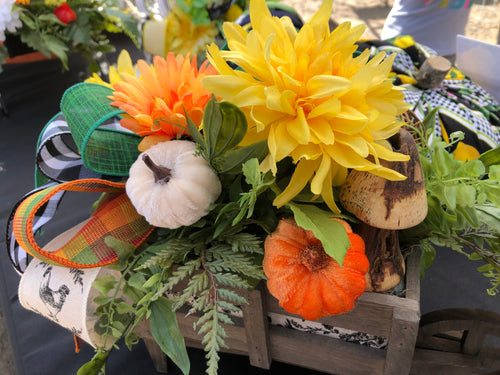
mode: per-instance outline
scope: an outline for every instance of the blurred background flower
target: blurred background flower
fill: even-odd
[[[137,43],[139,36],[137,21],[128,10],[124,9],[114,0],[27,0],[0,0],[0,39],[4,44],[0,51],[0,63],[4,63],[6,59],[22,53],[38,51],[47,58],[56,57],[60,59],[64,69],[68,69],[68,54],[79,51],[90,63],[90,71],[98,71],[98,66],[95,60],[100,54],[109,52],[114,49],[108,38],[108,33],[124,33]]]
[[[5,31],[12,33],[16,31],[16,29],[21,27],[23,25],[19,19],[19,12],[14,6],[16,0],[0,0],[0,41],[3,42],[5,41]]]

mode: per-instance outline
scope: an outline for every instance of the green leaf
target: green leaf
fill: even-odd
[[[75,24],[70,24],[67,30],[66,34],[68,38],[77,43],[90,44],[92,41],[90,34],[91,29],[90,24],[87,23],[82,25],[74,23]]]
[[[61,61],[65,69],[69,69],[68,66],[68,57],[67,55],[69,51],[68,47],[62,40],[57,37],[49,35],[42,35],[42,38],[49,51],[58,57]]]
[[[487,196],[490,201],[498,207],[500,207],[500,185],[493,183],[486,183],[484,184],[483,185],[483,191]]]
[[[462,184],[459,184],[456,188],[456,201],[460,206],[474,207],[476,200],[476,189],[474,186]]]
[[[132,14],[123,12],[119,9],[106,7],[105,10],[105,14],[110,17],[114,19],[114,23],[118,23],[120,30],[126,33],[133,41],[137,46],[137,42],[140,38],[140,34],[139,29],[137,26],[137,22],[134,18]],[[107,29],[111,32],[112,30]]]
[[[98,375],[102,369],[105,365],[111,351],[105,352],[99,352],[95,354],[91,361],[86,363],[78,370],[77,375]]]
[[[190,134],[194,141],[200,146],[202,150],[206,152],[206,147],[204,139],[198,128],[194,123],[189,117],[187,113],[188,112],[185,112],[185,116],[187,121],[187,127]]]
[[[476,269],[480,272],[487,272],[491,271],[495,269],[493,265],[489,264],[485,264],[485,265],[479,267]]]
[[[104,305],[111,301],[112,297],[111,297],[104,295],[99,295],[93,299],[93,303],[94,302],[98,305]]]
[[[242,167],[242,171],[245,177],[246,182],[251,185],[255,187],[258,186],[261,180],[261,173],[259,167],[259,163],[257,159],[251,159],[244,163]]]
[[[493,165],[489,168],[489,172],[488,172],[490,181],[491,180],[500,181],[500,165]]]
[[[456,185],[445,185],[444,188],[444,200],[446,204],[451,210],[455,210],[456,206],[457,198],[457,189]]]
[[[222,113],[220,109],[216,104],[215,99],[211,99],[206,105],[202,122],[204,139],[205,139],[206,152],[207,156],[209,162],[211,162],[214,156],[216,146],[218,137],[222,126]]]
[[[332,220],[333,214],[330,212],[324,211],[315,206],[309,205],[300,205],[293,203],[287,203],[293,212],[296,223],[305,230],[311,230],[314,234],[316,238],[320,240],[326,253],[333,258],[342,266],[344,258],[350,245],[350,241],[342,224],[335,220]]]
[[[128,297],[135,303],[137,303],[144,295],[145,294],[139,291],[135,288],[127,284],[126,283],[123,287],[122,291],[124,295]]]
[[[483,162],[484,166],[488,168],[489,167],[493,165],[499,165],[500,163],[500,145],[498,145],[493,149],[491,149],[483,153],[479,156],[479,160]]]
[[[143,286],[146,281],[146,279],[144,275],[140,273],[133,273],[131,277],[127,280],[127,284],[131,287],[132,287],[142,292],[146,293],[147,289],[143,287]]]
[[[450,171],[450,166],[454,164],[450,162],[452,157],[444,148],[440,143],[434,145],[434,150],[432,154],[432,163],[433,169],[435,173],[438,177],[445,177],[449,175],[451,170]]]
[[[432,133],[434,132],[434,128],[436,123],[436,116],[439,109],[440,108],[435,108],[427,114],[422,122],[427,132]]]
[[[467,162],[466,162],[459,167],[456,172],[456,177],[473,177],[478,178],[485,174],[485,168],[482,162],[478,160],[472,160]]]
[[[423,278],[424,276],[425,270],[433,263],[436,256],[435,248],[431,245],[429,241],[425,240],[424,240],[420,242],[422,252],[420,260],[420,277]]]
[[[468,223],[474,228],[478,228],[481,224],[478,217],[475,207],[457,206],[456,209],[457,214],[464,216]]]
[[[150,324],[152,335],[165,354],[180,368],[184,375],[189,375],[190,364],[183,336],[178,326],[176,315],[172,309],[172,302],[162,297],[150,304]]]
[[[479,221],[487,225],[494,230],[498,230],[500,227],[500,208],[489,204],[483,205],[476,205],[476,212],[478,216]]]
[[[92,284],[92,287],[96,289],[104,296],[106,296],[110,291],[114,289],[117,283],[117,282],[113,275],[109,275],[98,276],[100,277],[96,278]]]
[[[25,26],[32,30],[36,30],[36,24],[35,20],[31,17],[31,13],[27,13],[23,12],[19,14],[19,17],[23,24],[23,26]]]
[[[38,16],[37,17],[38,21],[45,22],[46,22],[49,24],[58,24],[62,26],[66,26],[65,25],[62,21],[61,22],[55,14],[51,13],[47,13],[45,14],[41,14]]]
[[[123,301],[121,301],[116,304],[116,306],[117,312],[120,314],[130,313],[134,313],[137,311],[132,306]]]
[[[235,105],[229,102],[221,102],[216,104],[218,107],[222,116],[220,129],[215,140],[214,153],[214,158],[222,154],[222,153],[235,147],[241,142],[247,131],[247,123],[246,118],[242,111]]]
[[[233,149],[225,153],[220,163],[215,163],[218,167],[218,172],[220,173],[237,174],[242,172],[242,166],[245,162],[254,158],[257,160],[262,160],[268,150],[267,145],[267,140],[262,140],[264,141],[257,142],[250,145]]]
[[[121,270],[127,265],[128,259],[132,256],[135,251],[135,246],[127,242],[118,239],[110,235],[103,238],[106,245],[113,249],[118,257],[118,261],[110,265],[110,268]]]
[[[153,275],[144,283],[143,287],[145,288],[149,288],[153,286],[155,284],[160,280],[162,276],[161,273],[157,273]]]

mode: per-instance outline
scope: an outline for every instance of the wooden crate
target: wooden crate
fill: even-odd
[[[404,375],[410,372],[419,325],[420,313],[419,249],[407,256],[406,288],[404,298],[389,294],[365,292],[358,300],[354,308],[348,313],[322,318],[315,322],[332,326],[387,338],[389,343],[385,349],[379,349],[316,334],[268,324],[268,313],[275,313],[297,318],[301,317],[286,312],[263,286],[247,293],[248,305],[243,306],[243,319],[235,319],[235,325],[224,325],[228,337],[224,340],[228,347],[224,352],[249,356],[250,365],[269,370],[272,360],[282,362],[331,374]],[[186,317],[184,313],[177,313],[178,323],[188,346],[201,348],[201,339],[193,328],[193,323],[199,318],[191,315]],[[165,357],[150,335],[142,335],[158,371],[167,372]]]

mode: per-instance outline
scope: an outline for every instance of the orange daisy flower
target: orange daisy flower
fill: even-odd
[[[189,55],[186,57],[169,52],[165,59],[156,55],[151,66],[143,60],[137,61],[137,67],[140,73],[139,77],[125,73],[121,75],[123,80],[113,85],[115,92],[109,97],[112,101],[111,105],[115,106],[125,111],[128,116],[119,123],[124,127],[144,137],[139,146],[139,151],[144,151],[154,144],[189,134],[187,127],[186,113],[197,126],[201,125],[204,109],[212,94],[201,85],[201,79],[206,76],[217,74],[216,70],[206,60],[198,69],[195,56],[191,60]]]

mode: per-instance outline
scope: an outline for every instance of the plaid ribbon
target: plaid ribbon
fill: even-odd
[[[28,192],[13,208],[8,221],[6,236],[7,249],[9,258],[15,270],[21,275],[27,267],[30,261],[30,258],[26,252],[19,245],[14,235],[13,236],[12,223],[15,212],[23,200],[29,197],[29,196],[56,184],[54,181]],[[64,194],[64,190],[53,196],[46,204],[40,207],[33,218],[32,227],[33,233],[35,233],[45,224],[52,219]]]
[[[137,213],[132,204],[124,192],[124,183],[120,183],[97,179],[87,179],[67,182],[60,184],[52,184],[29,194],[19,203],[12,221],[12,228],[13,238],[18,241],[18,246],[25,250],[31,255],[45,262],[75,268],[86,268],[99,267],[115,262],[118,258],[116,252],[106,244],[106,238],[110,236],[138,247],[146,239],[153,229],[142,216]],[[39,227],[53,216],[64,191],[93,192],[109,193],[86,223],[62,246],[54,251],[47,251],[39,246],[34,237],[35,227]],[[24,271],[20,263],[17,271]],[[44,211],[42,215],[36,213],[40,210]]]

